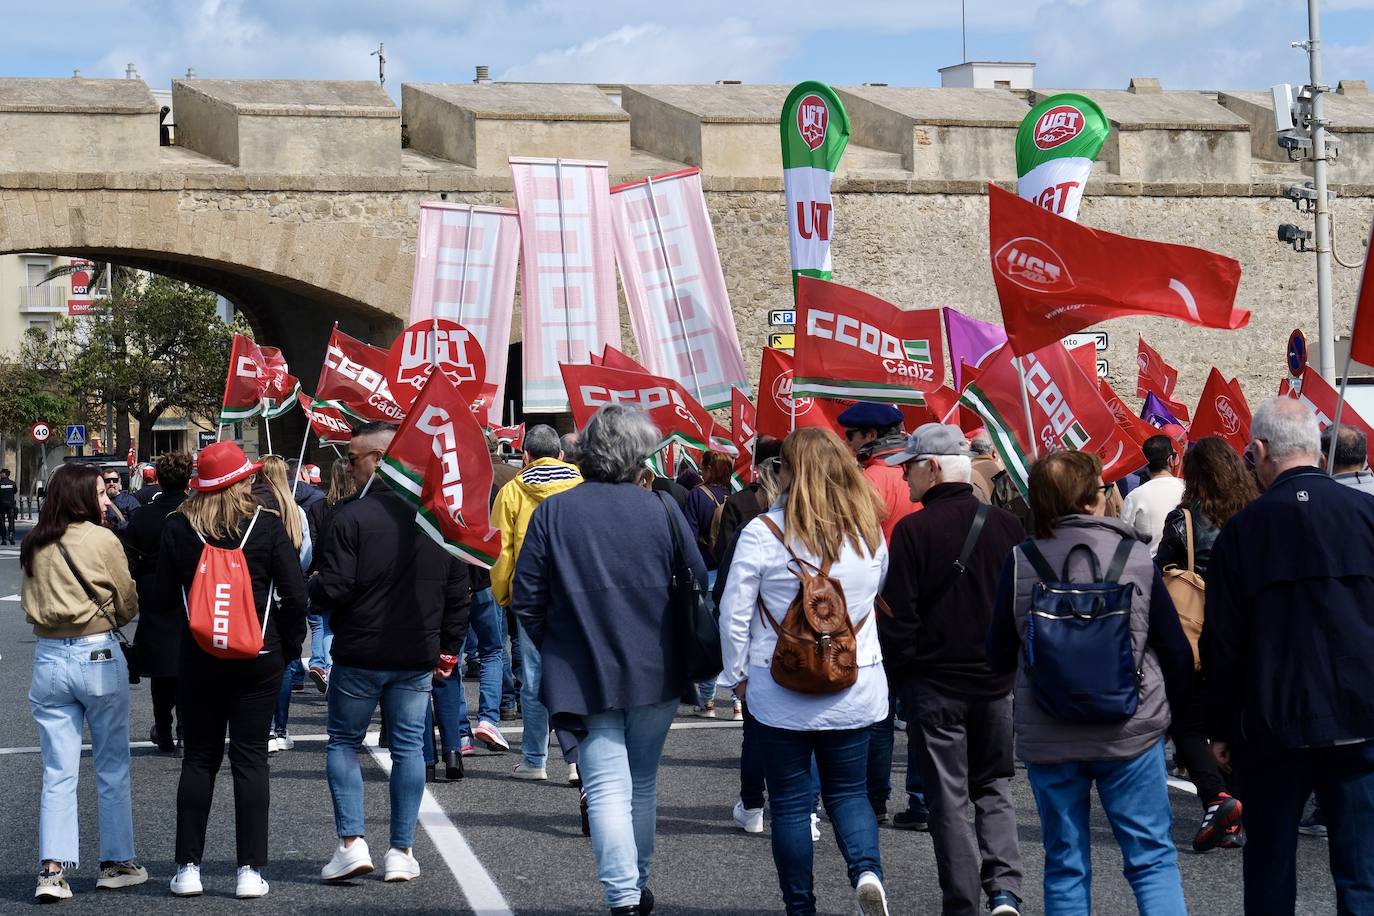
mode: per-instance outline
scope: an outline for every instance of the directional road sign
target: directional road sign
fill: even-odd
[[[785,349],[789,350],[794,349],[795,343],[795,333],[775,333],[769,335],[769,347],[776,349]]]
[[[70,447],[81,447],[85,445],[87,441],[85,425],[77,424],[68,424],[66,428],[65,444]]]
[[[769,322],[770,326],[791,326],[796,324],[796,311],[793,309],[785,309],[781,310],[769,310]]]
[[[1107,331],[1093,331],[1067,335],[1061,340],[1066,349],[1072,349],[1090,342],[1094,343],[1096,351],[1101,352],[1107,349],[1109,340]]]

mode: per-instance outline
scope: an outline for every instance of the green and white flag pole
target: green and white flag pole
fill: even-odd
[[[832,274],[830,246],[835,224],[830,190],[834,172],[849,141],[850,123],[840,99],[828,85],[817,81],[805,81],[794,87],[788,96],[782,110],[780,122],[781,146],[794,295],[798,275],[804,275],[829,280]]]

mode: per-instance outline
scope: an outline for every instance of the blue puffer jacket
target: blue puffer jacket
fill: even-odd
[[[1212,739],[1243,743],[1251,755],[1374,738],[1374,601],[1374,497],[1342,485],[1313,466],[1284,471],[1261,497],[1230,520],[1215,541],[1206,578],[1206,621],[1199,644],[1206,687],[1208,733]]]

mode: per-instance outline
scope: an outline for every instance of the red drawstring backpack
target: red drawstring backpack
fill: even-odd
[[[224,659],[247,659],[256,657],[262,651],[267,621],[266,612],[259,628],[251,578],[242,549],[253,529],[259,513],[255,513],[237,549],[218,548],[210,544],[197,532],[204,545],[190,589],[184,596],[190,631],[200,648],[214,657]]]

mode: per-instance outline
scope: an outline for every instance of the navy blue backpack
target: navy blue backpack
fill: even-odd
[[[1135,584],[1118,582],[1135,541],[1126,537],[1117,548],[1104,578],[1095,553],[1085,544],[1072,547],[1057,576],[1033,541],[1028,540],[1019,546],[1040,579],[1033,586],[1025,634],[1025,661],[1035,700],[1047,714],[1062,721],[1081,723],[1111,723],[1131,718],[1136,713],[1143,677],[1134,653],[1130,623]],[[1081,551],[1087,555],[1093,581],[1082,583],[1070,581],[1069,566],[1074,554]]]

